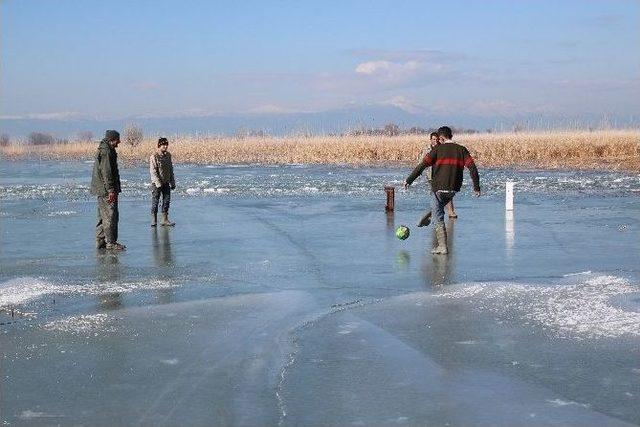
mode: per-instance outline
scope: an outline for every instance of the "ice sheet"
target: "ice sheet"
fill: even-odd
[[[177,166],[178,187],[170,210],[177,227],[149,227],[149,189],[145,167],[123,168],[125,185],[120,204],[120,240],[128,246],[122,255],[94,250],[95,202],[87,193],[91,163],[15,163],[0,166],[0,420],[11,425],[53,425],[352,425],[640,425],[639,304],[640,207],[637,197],[640,181],[637,175],[616,173],[480,170],[486,197],[471,198],[468,186],[455,198],[458,220],[447,220],[450,254],[446,257],[431,256],[432,229],[413,226],[427,205],[424,183],[419,182],[408,192],[397,190],[395,214],[384,214],[384,183],[400,183],[409,170],[394,168],[348,168],[317,166]],[[504,181],[517,182],[514,214],[504,214]],[[401,223],[411,227],[411,238],[400,242],[393,231]]]

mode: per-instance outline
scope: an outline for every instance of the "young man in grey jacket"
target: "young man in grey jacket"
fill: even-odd
[[[118,195],[121,191],[121,186],[117,158],[116,148],[121,140],[118,131],[108,129],[105,133],[105,138],[101,141],[96,153],[92,175],[90,193],[97,196],[98,208],[98,218],[96,228],[96,248],[120,251],[125,250],[125,246],[117,242],[119,214],[118,205]]]
[[[162,205],[162,226],[172,226],[176,225],[168,219],[168,213],[170,205],[171,191],[176,188],[174,175],[171,155],[168,151],[168,142],[167,138],[160,138],[157,145],[158,149],[150,157],[150,172],[152,184],[152,203],[151,212],[152,216],[151,225],[153,227],[157,226],[157,216],[160,197],[162,195],[163,200]]]

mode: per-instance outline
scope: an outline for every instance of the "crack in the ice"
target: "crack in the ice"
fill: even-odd
[[[290,344],[293,350],[288,355],[287,360],[280,372],[279,379],[275,392],[280,415],[278,425],[283,426],[286,420],[287,414],[286,398],[284,392],[286,378],[288,372],[296,362],[300,347],[296,335],[302,330],[314,325],[316,325],[329,316],[335,314],[348,310],[381,303],[386,299],[378,298],[366,301],[358,300],[341,304],[335,304],[327,311],[317,313],[311,317],[290,329],[289,333],[290,339]]]

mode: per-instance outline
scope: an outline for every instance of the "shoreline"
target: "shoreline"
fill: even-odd
[[[170,150],[175,164],[212,165],[277,165],[298,164],[367,167],[401,166],[410,167],[417,163],[419,154],[428,139],[427,135],[401,135],[396,137],[384,136],[345,136],[237,138],[176,136],[170,138]],[[606,130],[597,131],[462,134],[454,139],[468,148],[480,168],[538,169],[543,170],[596,170],[609,169],[619,171],[640,172],[640,130]],[[13,145],[0,147],[0,157],[4,160],[51,160],[88,161],[92,159],[98,142],[75,142],[45,146]],[[117,151],[123,166],[145,164],[155,148],[155,138],[147,137],[138,146],[126,146],[122,143]]]

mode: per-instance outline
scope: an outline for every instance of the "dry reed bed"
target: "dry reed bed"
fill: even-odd
[[[170,148],[175,162],[201,164],[228,164],[249,163],[272,164],[307,163],[318,164],[381,165],[397,164],[406,165],[415,163],[419,153],[428,139],[426,136],[405,135],[397,137],[377,136],[343,136],[301,137],[235,138],[178,136],[171,139]],[[621,170],[640,171],[640,130],[607,130],[589,132],[585,131],[522,133],[492,133],[461,135],[455,139],[468,147],[480,167],[515,167],[557,169],[576,168],[589,169],[606,167]],[[17,145],[0,148],[0,154],[7,159],[31,158],[54,159],[91,159],[98,144],[85,142],[72,142],[67,144],[48,146],[35,146]],[[148,138],[136,147],[121,145],[118,149],[120,159],[127,163],[144,162],[155,148],[155,139]]]

